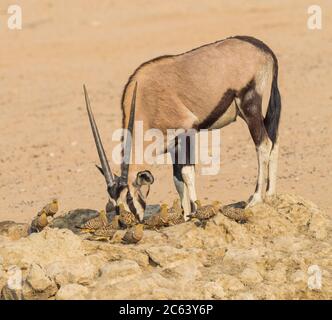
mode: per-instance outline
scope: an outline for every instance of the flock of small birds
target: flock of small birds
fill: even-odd
[[[122,238],[122,244],[135,244],[143,239],[144,229],[148,229],[157,231],[165,227],[177,225],[185,222],[182,208],[179,199],[175,199],[171,208],[166,204],[162,204],[159,211],[146,219],[141,224],[136,215],[131,212],[126,210],[123,204],[120,204],[118,208],[118,214],[114,216],[109,223],[105,210],[100,210],[97,216],[89,220],[82,225],[76,226],[82,234],[87,233],[89,234],[88,240],[103,241],[108,241],[112,239],[118,230],[127,230]],[[202,205],[200,200],[195,200],[196,212],[188,216],[189,220],[197,220],[199,225],[205,228],[209,220],[219,212],[223,214],[227,217],[239,223],[244,223],[248,221],[249,216],[244,209],[229,207],[222,207],[220,201],[214,201],[212,204]],[[40,232],[49,224],[49,220],[52,219],[59,209],[59,204],[56,198],[52,202],[45,205],[33,220],[31,224],[31,232]]]

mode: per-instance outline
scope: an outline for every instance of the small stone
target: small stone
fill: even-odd
[[[234,291],[239,291],[244,289],[245,288],[243,284],[240,280],[235,277],[230,275],[224,274],[217,282],[222,286],[225,291],[229,291],[227,290]]]
[[[5,285],[2,289],[1,291],[0,300],[23,300],[22,290],[11,289],[8,285]]]
[[[49,291],[50,296],[56,292],[57,288],[54,282],[46,275],[45,271],[41,266],[36,264],[32,264],[29,271],[27,276],[26,281],[31,287],[34,291],[39,292]]]
[[[106,264],[101,270],[101,281],[107,282],[110,285],[112,285],[119,282],[128,281],[137,277],[143,272],[137,263],[137,262],[130,260],[124,260],[120,261],[116,261],[111,263]]]
[[[220,283],[214,282],[209,282],[204,285],[203,289],[205,293],[205,299],[225,299],[225,293],[223,288]]]
[[[0,222],[0,235],[6,236],[7,237],[12,240],[17,240],[23,237],[27,237],[29,233],[29,225],[24,223],[16,223],[12,221],[2,221],[4,222]]]
[[[249,268],[245,268],[242,273],[241,272],[240,278],[243,283],[247,285],[252,285],[257,284],[263,281],[263,279],[259,272],[253,269]]]
[[[69,284],[62,286],[59,290],[56,295],[56,300],[83,300],[87,299],[89,292],[88,288],[78,284]]]
[[[255,296],[252,293],[248,292],[242,292],[238,294],[237,294],[235,298],[237,300],[256,300]]]
[[[183,260],[189,257],[189,255],[186,251],[182,249],[178,249],[170,246],[160,246],[156,247],[153,247],[146,249],[146,251],[150,258],[155,264],[160,266],[169,268],[174,267],[177,265],[181,264]]]
[[[306,284],[307,280],[307,276],[302,270],[298,270],[292,274],[290,278],[292,282],[300,284],[300,283],[302,284]]]
[[[268,281],[272,282],[281,283],[286,281],[286,267],[280,263],[278,263],[274,268],[273,270],[267,272],[265,277]]]
[[[84,258],[71,261],[58,261],[47,265],[46,268],[47,275],[51,278],[60,286],[70,283],[76,283],[84,285],[88,285],[91,284],[98,274],[98,266],[94,265]]]

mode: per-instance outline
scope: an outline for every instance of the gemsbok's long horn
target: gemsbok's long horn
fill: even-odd
[[[135,116],[136,99],[137,87],[137,82],[136,82],[132,98],[130,114],[128,125],[127,135],[125,141],[124,153],[123,158],[121,174],[121,178],[122,178],[124,182],[128,183],[128,176],[129,166],[131,151],[134,124]]]
[[[113,185],[114,181],[113,175],[110,168],[105,152],[103,146],[95,120],[91,109],[89,97],[87,91],[85,84],[83,87],[84,89],[85,98],[87,111],[96,146],[100,161],[101,165],[101,168],[107,184],[107,186],[109,186]]]

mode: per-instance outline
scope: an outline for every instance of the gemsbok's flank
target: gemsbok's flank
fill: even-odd
[[[146,170],[139,170],[138,165],[129,163],[133,130],[135,120],[142,121],[145,130],[156,128],[162,131],[165,136],[168,129],[218,129],[230,124],[239,116],[246,122],[256,148],[258,163],[258,176],[255,192],[249,199],[247,206],[252,206],[263,201],[266,191],[266,196],[274,195],[276,191],[278,145],[278,131],[281,108],[281,101],[278,86],[278,61],[271,49],[260,40],[247,36],[237,36],[205,45],[182,54],[158,57],[141,65],[130,78],[124,89],[122,100],[123,128],[126,128],[127,136],[124,140],[123,157],[120,176],[115,175],[111,170],[95,123],[86,89],[84,88],[88,114],[101,164],[100,170],[104,175],[110,200],[115,205],[124,204],[125,208],[136,214],[142,221],[150,187],[154,180],[152,173]],[[182,145],[174,143],[162,152],[170,152],[173,160],[173,178],[180,197],[185,219],[192,212],[196,211],[195,166],[189,159],[183,163],[176,161]],[[265,88],[267,88],[270,95],[265,118],[262,109],[262,101]]]

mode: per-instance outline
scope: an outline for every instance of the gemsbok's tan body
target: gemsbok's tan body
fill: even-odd
[[[133,131],[133,121],[142,121],[145,130],[153,128],[161,130],[166,137],[166,129],[207,129],[222,128],[235,120],[238,115],[246,122],[256,147],[258,162],[258,178],[255,192],[248,202],[248,207],[261,202],[264,196],[266,179],[268,183],[266,190],[267,195],[273,195],[275,191],[277,168],[278,142],[278,129],[281,107],[280,96],[277,84],[278,64],[275,55],[263,42],[251,37],[239,36],[209,44],[179,55],[160,57],[145,63],[138,68],[130,78],[125,88],[122,101],[123,119],[123,127]],[[124,160],[121,176],[112,178],[110,183],[106,180],[111,199],[118,204],[123,203],[142,220],[149,188],[154,179],[150,171],[139,170],[139,166],[126,164]],[[175,145],[173,150],[164,150],[173,153],[173,173],[175,185],[180,197],[185,218],[196,209],[195,172],[193,163],[176,164],[176,155],[179,151]],[[266,115],[262,114],[262,99],[265,88],[271,88],[269,102]],[[130,143],[126,143],[124,150],[124,159],[130,155]],[[103,164],[105,156],[101,156],[103,174],[109,165]],[[102,143],[96,139],[97,147]]]

